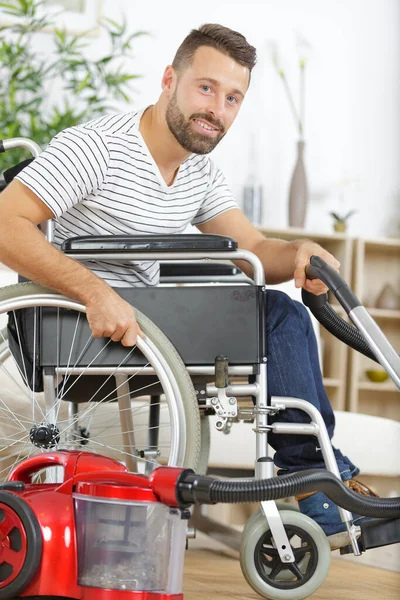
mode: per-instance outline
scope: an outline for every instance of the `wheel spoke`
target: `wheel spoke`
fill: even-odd
[[[279,556],[278,550],[275,548],[271,546],[269,546],[263,545],[261,550],[262,554],[262,555],[271,557],[272,558]]]
[[[269,575],[269,578],[273,580],[274,580],[284,567],[283,563],[279,560],[281,559],[275,559],[272,564],[274,565]]]
[[[4,402],[0,397],[0,404],[4,404],[5,408],[0,407],[0,415],[8,420],[10,419],[14,422],[12,423],[15,427],[17,424],[21,426],[21,430],[25,430],[24,424],[27,425],[31,425],[32,423],[31,419],[28,417],[11,410]]]
[[[5,446],[1,447],[0,452],[0,454],[5,451],[9,449],[10,447],[14,446],[19,443],[25,440],[27,440],[27,444],[29,441],[29,433],[26,433],[26,435],[24,435],[19,439],[14,441],[10,444],[7,446]]]
[[[65,386],[71,376],[72,370],[77,367],[81,358],[90,344],[94,339],[92,335],[90,335],[71,369],[71,373],[65,373],[64,376],[61,394],[58,396],[62,399]],[[82,376],[91,365],[96,358],[102,353],[109,344],[111,340],[109,340],[100,350],[90,363],[86,366],[84,371],[78,375],[76,379],[72,384],[72,385],[68,387],[68,392]],[[69,367],[67,364],[67,370]]]
[[[71,386],[68,387],[65,393],[68,393],[77,382],[89,369],[93,363],[107,347],[111,342],[111,337],[106,343],[99,351],[96,355],[78,376]],[[129,352],[122,360],[119,365],[116,366],[113,371],[107,378],[100,387],[95,393],[90,400],[95,397],[99,390],[102,389],[109,379],[114,376],[117,371],[124,363],[134,351],[137,347],[135,345]],[[64,377],[62,389],[57,399],[62,400],[64,396],[65,380],[69,377]],[[68,364],[66,369],[70,368]]]
[[[6,460],[10,457],[7,456],[1,459],[6,461],[7,466],[0,470],[0,480],[4,479],[3,478],[3,474],[5,475],[11,472],[11,471],[22,458],[28,458],[33,451],[34,447],[30,442],[28,436],[25,436],[28,438],[20,451],[18,455],[14,460],[12,464],[11,464]]]
[[[296,562],[298,562],[305,557],[304,556],[312,551],[312,549],[310,545],[306,545],[299,548],[292,549],[296,560]]]
[[[30,396],[28,392],[28,388],[24,385],[20,385],[22,384],[12,375],[7,367],[3,364],[0,365],[1,369],[12,382],[20,389],[24,396],[26,396],[29,400]],[[16,365],[18,371],[19,371],[23,384],[23,378],[21,372],[21,371],[18,365]],[[15,392],[14,392],[10,390],[4,390],[3,388],[3,392],[6,391],[16,396]]]
[[[289,563],[286,565],[289,570],[296,576],[297,580],[301,581],[302,580],[304,579],[304,575],[303,574],[300,570],[296,562],[294,563]]]

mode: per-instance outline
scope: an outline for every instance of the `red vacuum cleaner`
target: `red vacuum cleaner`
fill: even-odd
[[[353,512],[379,518],[366,522],[364,549],[400,541],[400,498],[381,499],[361,496],[348,489],[335,475],[324,470],[315,469],[268,479],[240,480],[221,480],[195,474],[192,470],[160,466],[148,476],[130,473],[117,461],[91,453],[75,451],[58,451],[38,455],[23,461],[13,469],[7,482],[0,484],[0,598],[56,596],[79,600],[183,600],[182,585],[188,507],[195,503],[213,504],[219,502],[250,502],[279,499],[314,490],[321,490],[337,504]],[[63,483],[40,483],[40,475],[54,467],[63,469]]]
[[[117,461],[91,453],[59,451],[39,455],[25,460],[14,468],[7,484],[1,484],[0,499],[0,599],[9,599],[19,596],[58,596],[83,600],[182,600],[182,579],[188,511],[179,507],[175,497],[175,482],[182,469],[163,468],[155,470],[150,478],[130,473]],[[61,484],[29,483],[34,474],[54,466],[64,467],[64,478]],[[157,481],[158,495],[153,490],[153,481]]]

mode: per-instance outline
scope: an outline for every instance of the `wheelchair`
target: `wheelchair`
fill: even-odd
[[[266,283],[262,264],[254,254],[238,249],[234,239],[211,235],[180,235],[176,236],[105,236],[73,238],[64,242],[62,250],[77,261],[123,260],[158,260],[161,266],[161,285],[157,288],[117,288],[118,293],[135,307],[138,322],[145,338],[138,337],[136,347],[126,348],[108,339],[94,339],[87,324],[84,305],[32,282],[19,283],[0,289],[0,413],[4,432],[0,450],[0,479],[5,480],[9,471],[22,459],[52,449],[86,450],[121,460],[131,471],[148,474],[159,464],[189,467],[200,473],[206,471],[210,444],[209,415],[217,415],[216,428],[226,434],[234,421],[253,420],[256,441],[255,476],[261,478],[273,477],[273,461],[268,454],[268,433],[313,435],[317,437],[328,470],[341,479],[323,419],[308,401],[287,397],[276,397],[267,402],[267,374],[265,336]],[[279,600],[296,600],[310,596],[323,582],[329,570],[331,550],[326,536],[314,521],[285,504],[283,508],[272,501],[266,501],[247,523],[241,539],[234,537],[233,547],[240,550],[242,570],[249,584],[261,597]],[[269,416],[290,408],[302,409],[310,416],[310,424],[269,423]],[[349,552],[360,555],[359,529],[353,525],[351,512],[338,508],[350,538]],[[380,340],[378,353],[400,381],[399,359],[387,342]],[[30,140],[17,139],[3,141],[3,150],[26,146],[36,157],[40,151]],[[247,261],[255,272],[251,280],[237,269],[219,261]],[[193,523],[206,531],[210,531],[210,520],[197,512]],[[39,482],[58,477],[57,467],[35,475]],[[242,398],[252,398],[251,408],[241,405]],[[49,221],[46,236],[52,242],[52,225]]]

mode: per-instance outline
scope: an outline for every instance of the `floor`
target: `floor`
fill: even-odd
[[[204,600],[208,599],[227,600],[255,600],[260,597],[248,586],[242,575],[238,559],[230,551],[200,548],[191,548],[186,554],[185,561],[184,586],[184,600]],[[333,559],[328,577],[318,591],[312,596],[313,600],[400,600],[400,573],[375,568],[370,566],[360,565],[338,559]]]
[[[260,598],[247,583],[242,574],[239,562],[239,554],[217,541],[198,531],[196,538],[189,540],[189,549],[185,555],[184,586],[184,600],[256,600]],[[400,600],[400,563],[396,571],[383,569],[368,565],[358,563],[362,557],[347,556],[338,558],[340,552],[333,553],[330,570],[327,578],[323,584],[312,596],[312,600]],[[399,544],[395,544],[385,548],[398,549]],[[382,550],[382,556],[386,555],[384,548],[376,550]],[[365,553],[361,556],[365,557],[369,553]]]

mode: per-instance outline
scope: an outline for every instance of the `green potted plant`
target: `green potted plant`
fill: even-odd
[[[130,63],[133,59],[132,46],[136,38],[147,33],[142,31],[130,32],[126,22],[118,23],[109,19],[103,19],[99,24],[100,32],[107,35],[102,55],[96,59],[88,58],[90,47],[94,40],[89,40],[87,33],[71,34],[62,29],[52,28],[52,19],[46,14],[43,0],[9,0],[0,4],[0,10],[11,22],[0,27],[0,138],[28,137],[44,148],[59,131],[110,112],[118,112],[113,102],[131,103],[132,91],[130,84],[141,75],[135,74]],[[24,149],[6,152],[1,158],[1,171],[29,156]],[[52,50],[42,50],[39,36],[50,38]]]
[[[347,213],[348,214],[340,215],[339,214],[334,212],[330,212],[330,214],[333,218],[334,220],[334,230],[337,232],[346,232],[347,230],[347,221],[351,215],[352,216],[356,211],[352,210]]]

